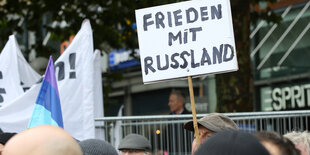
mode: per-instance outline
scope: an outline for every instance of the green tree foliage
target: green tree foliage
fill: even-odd
[[[139,0],[135,1],[129,0],[104,0],[100,1],[94,0],[18,0],[1,0],[3,1],[0,5],[0,39],[2,44],[5,43],[9,36],[14,32],[19,34],[23,34],[23,31],[30,31],[35,33],[36,39],[33,47],[29,47],[24,51],[26,56],[30,49],[35,49],[38,54],[44,56],[48,56],[52,53],[47,52],[48,47],[43,46],[42,43],[47,31],[52,32],[52,39],[60,41],[68,40],[69,36],[77,32],[80,28],[82,21],[86,18],[90,20],[93,30],[94,42],[94,48],[103,49],[103,45],[108,45],[113,48],[120,48],[124,47],[131,48],[135,48],[138,46],[136,33],[132,26],[135,21],[135,9],[158,5],[173,2],[168,0],[164,1],[145,1]],[[59,24],[54,27],[52,26],[53,21],[57,21],[59,23],[66,22],[65,26],[61,27]],[[57,51],[49,51],[52,52],[59,52]]]
[[[80,28],[81,24],[84,19],[89,19],[93,30],[94,48],[108,51],[112,48],[124,48],[133,49],[138,47],[136,30],[132,27],[135,22],[135,10],[141,8],[176,2],[171,0],[160,1],[130,0],[53,0],[1,0],[0,5],[0,47],[3,47],[11,34],[18,34],[24,37],[25,42],[19,42],[25,46],[25,50],[23,52],[26,59],[30,51],[34,49],[38,56],[48,57],[53,54],[59,55],[59,45],[55,46],[46,46],[42,44],[47,32],[51,32],[51,40],[60,42],[68,40],[69,36],[76,33]],[[105,106],[112,102],[108,96],[108,95],[112,90],[111,84],[115,81],[122,80],[122,73],[108,71],[108,72],[103,75],[106,79],[104,86]],[[29,34],[25,32],[33,32],[35,36],[35,43],[29,47],[27,40]],[[64,27],[59,24],[53,26],[54,21],[60,23],[65,22]]]

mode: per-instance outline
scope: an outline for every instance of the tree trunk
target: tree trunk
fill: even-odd
[[[253,81],[253,77],[251,61],[250,56],[250,37],[249,39],[250,31],[250,5],[249,1],[235,0],[231,2],[232,14],[236,47],[237,58],[238,62],[239,70],[235,72],[228,73],[216,75],[216,82],[217,104],[217,112],[238,112],[253,111],[253,88],[254,90]]]

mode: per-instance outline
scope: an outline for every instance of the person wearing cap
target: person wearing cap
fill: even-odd
[[[109,143],[105,141],[98,139],[89,139],[81,141],[80,140],[79,144],[82,150],[83,154],[84,155],[118,155],[118,154],[115,148]]]
[[[151,155],[150,152],[152,148],[151,145],[150,141],[148,140],[143,136],[136,134],[129,134],[121,141],[118,148],[121,152],[121,155]]]
[[[218,113],[211,113],[203,117],[199,120],[197,122],[198,126],[200,143],[202,143],[208,139],[209,137],[215,133],[226,130],[238,130],[238,127],[235,122],[228,117],[222,114]],[[193,121],[189,121],[184,125],[184,129],[194,132],[194,130]],[[196,150],[196,138],[195,138],[192,143],[192,155]]]

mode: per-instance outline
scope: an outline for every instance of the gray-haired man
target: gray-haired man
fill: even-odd
[[[228,117],[222,114],[218,113],[211,113],[198,120],[197,123],[198,123],[199,137],[201,143],[208,139],[211,135],[217,132],[225,130],[238,130],[238,128],[235,122]],[[184,129],[191,131],[194,131],[193,122],[194,121],[189,121],[184,125]],[[192,155],[196,150],[196,138],[195,138],[192,143]]]

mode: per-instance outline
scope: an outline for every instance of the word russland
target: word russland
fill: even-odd
[[[203,48],[201,53],[201,57],[199,58],[195,58],[195,51],[192,49],[188,50],[191,52],[185,51],[180,52],[182,53],[174,53],[170,55],[166,54],[165,53],[164,58],[163,60],[161,55],[156,55],[156,59],[150,56],[145,57],[144,60],[144,69],[145,75],[148,75],[150,71],[154,73],[157,71],[167,70],[170,68],[175,69],[182,68],[180,69],[185,69],[190,66],[190,68],[195,68],[200,66],[211,65],[220,64],[223,62],[227,62],[233,59],[234,57],[234,49],[232,45],[228,44],[221,44],[219,48],[218,48],[214,46],[212,50],[212,59],[206,48]],[[164,64],[163,66],[160,64]]]

